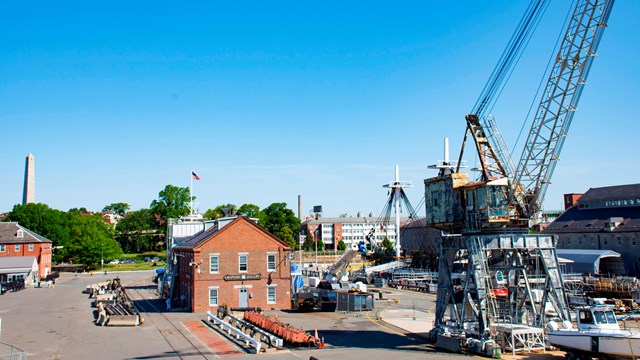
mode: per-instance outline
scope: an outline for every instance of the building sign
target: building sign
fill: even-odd
[[[262,276],[262,274],[238,274],[236,275],[224,275],[223,279],[226,281],[235,281],[254,280],[261,280]]]

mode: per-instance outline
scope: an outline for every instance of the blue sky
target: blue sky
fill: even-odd
[[[452,155],[457,156],[464,130],[464,115],[471,109],[526,6],[527,1],[369,2],[149,2],[93,3],[95,2],[0,2],[0,116],[0,163],[3,169],[0,184],[0,213],[21,202],[25,156],[30,152],[36,156],[37,200],[63,210],[83,206],[95,211],[112,202],[128,202],[134,210],[148,206],[166,184],[188,186],[191,168],[203,179],[193,184],[201,211],[225,203],[266,205],[284,201],[295,211],[298,194],[303,196],[303,213],[320,204],[328,216],[382,211],[387,193],[381,186],[393,179],[395,164],[399,164],[402,180],[413,181],[415,188],[407,190],[415,207],[423,195],[422,179],[436,175],[426,166],[442,158],[442,138],[450,137]],[[616,2],[607,28],[545,202],[547,210],[562,207],[562,193],[583,192],[592,187],[636,183],[640,180],[636,151],[640,125],[634,112],[639,95],[640,30],[637,25],[640,2],[629,0]],[[564,1],[553,2],[493,113],[509,146],[514,144],[569,6]]]

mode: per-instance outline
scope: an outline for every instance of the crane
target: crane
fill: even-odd
[[[458,162],[436,167],[440,169],[438,176],[425,180],[426,225],[442,230],[444,234],[438,242],[440,254],[436,322],[432,335],[439,343],[463,343],[468,349],[493,355],[499,337],[506,339],[497,329],[512,333],[514,323],[527,329],[530,339],[538,339],[546,320],[546,304],[550,303],[561,320],[570,320],[555,248],[556,238],[552,235],[528,235],[529,222],[540,209],[594,59],[614,2],[610,0],[577,0],[564,30],[517,166],[515,166],[494,118],[487,114],[495,103],[538,22],[548,5],[548,0],[532,0],[471,112],[465,116],[466,127]],[[468,174],[460,171],[468,135],[472,138],[480,164],[478,180],[470,181]],[[466,278],[462,286],[455,285],[451,277],[456,264],[465,264]],[[506,273],[506,290],[496,291],[498,273]],[[530,346],[545,346],[541,342]]]

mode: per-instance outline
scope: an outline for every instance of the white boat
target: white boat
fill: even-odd
[[[640,332],[620,329],[612,307],[604,306],[584,307],[577,308],[577,329],[568,321],[558,323],[553,321],[549,322],[547,336],[550,344],[567,352],[567,359],[589,359],[593,357],[606,358],[640,358]]]

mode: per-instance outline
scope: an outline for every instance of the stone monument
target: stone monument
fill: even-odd
[[[25,175],[24,183],[23,200],[23,205],[29,203],[36,203],[35,194],[35,157],[30,153],[26,156]]]

